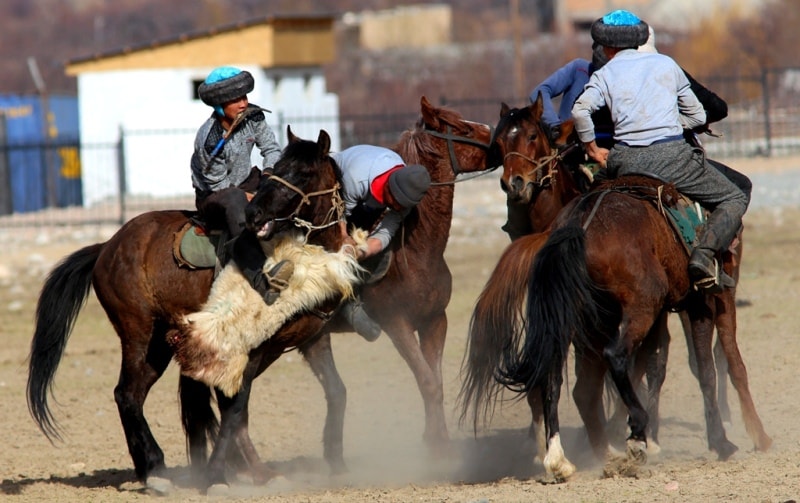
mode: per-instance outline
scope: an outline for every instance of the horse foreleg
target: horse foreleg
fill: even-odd
[[[326,330],[311,343],[300,347],[300,351],[308,362],[312,371],[322,386],[324,391],[327,405],[327,411],[323,435],[324,458],[328,464],[333,475],[343,474],[348,471],[343,456],[343,434],[346,403],[346,388],[336,368],[331,347],[330,332]]]
[[[450,446],[444,411],[444,397],[441,367],[441,361],[447,325],[446,317],[443,313],[424,326],[419,328],[419,345],[414,336],[414,330],[406,320],[391,324],[387,332],[393,343],[412,371],[423,398],[425,413],[425,429],[423,438],[435,457],[442,457],[449,454]]]
[[[607,434],[602,401],[606,370],[606,366],[602,360],[595,355],[580,351],[576,351],[575,362],[576,379],[572,394],[588,435],[590,444],[596,457],[601,460],[605,459],[609,449],[609,442]],[[617,406],[617,410],[624,410],[624,406]]]
[[[258,371],[258,361],[251,358],[244,370],[242,385],[238,393],[232,397],[227,397],[222,392],[217,391],[217,401],[220,412],[220,426],[218,435],[207,466],[204,483],[206,488],[218,485],[228,486],[225,476],[226,464],[230,450],[236,446],[236,440],[241,431],[240,426],[247,417],[247,408],[253,380]]]
[[[205,384],[194,380],[188,377],[181,375],[179,379],[179,399],[181,411],[181,417],[184,431],[187,437],[187,445],[189,461],[194,475],[200,475],[205,468],[208,454],[208,443],[214,441],[219,424],[216,416],[211,406],[211,389]]]
[[[646,463],[646,430],[648,423],[648,414],[641,404],[632,384],[629,371],[631,355],[629,345],[631,341],[643,340],[644,336],[637,336],[638,332],[644,334],[650,327],[643,328],[633,324],[624,316],[618,330],[618,334],[610,344],[605,347],[603,353],[609,368],[612,378],[623,401],[628,409],[629,416],[628,423],[631,431],[627,441],[627,447],[628,457],[639,463]]]
[[[723,460],[727,459],[737,451],[738,447],[727,439],[725,431],[723,427],[716,394],[716,375],[713,362],[712,347],[712,339],[714,327],[711,315],[712,310],[706,302],[714,302],[710,299],[705,299],[706,303],[699,300],[690,304],[689,316],[692,321],[692,341],[698,365],[698,378],[703,396],[709,449],[717,452],[719,459]]]
[[[717,317],[716,322],[718,334],[718,341],[721,345],[725,354],[724,358],[717,358],[717,364],[723,359],[727,364],[727,371],[738,394],[743,418],[747,432],[754,443],[756,450],[763,451],[768,450],[772,443],[772,439],[767,435],[755,407],[749,388],[747,371],[738,347],[736,337],[735,300],[733,291],[727,290],[717,297]]]
[[[646,358],[646,367],[645,371],[648,391],[647,400],[649,434],[648,453],[655,454],[661,451],[658,442],[658,437],[660,422],[660,393],[666,377],[666,371],[669,352],[670,336],[667,323],[668,313],[663,311],[651,329],[647,338],[638,352],[644,351]]]
[[[563,378],[561,368],[551,370],[547,384],[541,389],[547,441],[547,448],[543,462],[546,472],[554,477],[557,482],[563,482],[569,479],[575,472],[576,468],[566,457],[560,441],[560,428],[558,414],[558,406]]]

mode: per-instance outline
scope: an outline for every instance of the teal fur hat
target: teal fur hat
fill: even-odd
[[[646,43],[649,35],[649,26],[634,14],[625,10],[617,10],[607,14],[593,23],[591,27],[591,35],[593,40],[599,44],[607,47],[618,48],[636,48]]]
[[[248,72],[234,67],[224,66],[213,70],[198,88],[198,94],[201,100],[206,104],[212,107],[220,115],[222,115],[222,106],[226,103],[237,99],[250,93],[254,88],[254,77]]]

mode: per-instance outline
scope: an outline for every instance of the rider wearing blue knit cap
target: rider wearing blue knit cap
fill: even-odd
[[[215,110],[197,132],[191,162],[192,180],[196,195],[196,206],[201,215],[211,227],[226,229],[232,241],[230,247],[233,260],[256,291],[263,296],[267,304],[273,303],[293,272],[292,262],[280,261],[266,276],[262,270],[266,258],[256,236],[245,228],[245,208],[248,202],[247,193],[256,191],[262,169],[271,169],[280,156],[280,149],[273,132],[267,123],[263,108],[249,103],[247,95],[254,89],[254,78],[250,73],[233,67],[223,66],[213,70],[198,88],[198,95],[203,102]],[[251,165],[251,152],[256,146],[264,159],[261,168]]]

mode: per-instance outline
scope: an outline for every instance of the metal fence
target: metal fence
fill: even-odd
[[[711,126],[716,137],[703,137],[709,156],[720,159],[763,156],[774,157],[800,153],[800,68],[766,69],[760,75],[703,79],[698,80],[725,99],[730,107],[727,119]],[[42,210],[26,212],[10,212],[8,202],[1,200],[10,194],[0,191],[0,227],[86,224],[123,223],[139,213],[155,209],[194,209],[194,204],[186,159],[186,191],[166,198],[130,195],[125,186],[126,161],[123,146],[127,135],[151,134],[160,136],[171,135],[184,141],[187,135],[193,136],[194,131],[123,132],[118,142],[112,144],[28,145],[0,146],[0,165],[16,149],[37,150],[45,159],[62,156],[72,148],[85,163],[87,159],[100,160],[110,166],[107,175],[83,180],[67,190],[81,190],[88,184],[104,184],[101,191],[112,195],[87,206],[73,203],[81,200],[80,194],[62,195],[70,204],[50,204]],[[404,131],[412,127],[419,117],[418,113],[399,114],[344,115],[339,118],[339,130],[342,148],[362,143],[392,146]],[[438,104],[458,111],[464,118],[493,125],[499,117],[500,103],[505,102],[511,106],[524,106],[528,98],[518,99],[488,98],[463,100],[451,100],[441,96]],[[287,125],[319,123],[321,117],[288,117],[277,115],[272,125],[283,145]],[[76,169],[72,162],[69,169]],[[55,176],[48,172],[45,177]],[[0,184],[5,182],[0,175]]]

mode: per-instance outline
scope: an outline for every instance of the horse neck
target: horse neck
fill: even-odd
[[[575,180],[574,176],[563,162],[558,161],[552,174],[553,178],[550,185],[535,198],[529,208],[529,213],[532,226],[535,232],[540,232],[549,227],[556,217],[567,204],[582,193]]]

